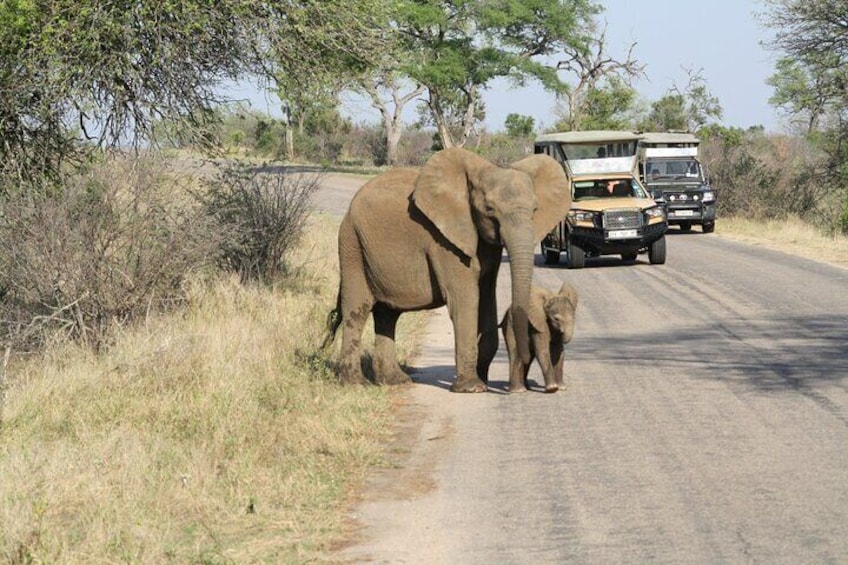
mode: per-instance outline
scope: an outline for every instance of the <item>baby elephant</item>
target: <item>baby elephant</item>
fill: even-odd
[[[546,392],[555,392],[563,385],[563,352],[564,344],[569,343],[573,336],[575,313],[578,301],[577,290],[568,283],[563,283],[558,293],[554,294],[551,290],[535,286],[532,287],[529,311],[530,350],[531,354],[530,361],[526,364],[522,363],[517,351],[516,339],[508,310],[500,326],[508,349],[510,371],[509,392],[522,392],[527,390],[527,379],[530,363],[537,358],[544,376]]]

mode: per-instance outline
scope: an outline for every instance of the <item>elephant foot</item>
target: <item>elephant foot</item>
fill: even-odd
[[[364,376],[360,375],[358,376],[347,376],[349,377],[342,376],[341,381],[343,385],[352,386],[367,386],[371,384]]]
[[[559,390],[560,386],[561,385],[555,384],[551,384],[553,385],[546,385],[545,390],[546,393],[555,393]]]
[[[376,380],[379,385],[399,385],[411,383],[412,381],[411,377],[404,372],[399,368],[393,371],[383,372],[376,375]]]
[[[476,377],[472,379],[461,379],[457,378],[456,382],[450,388],[451,392],[468,393],[476,393],[487,392],[488,389],[486,383]]]
[[[508,387],[508,391],[511,393],[523,393],[528,391],[527,387],[523,384],[514,385],[510,384]]]
[[[361,371],[347,367],[343,364],[340,368],[340,380],[342,384],[357,386],[355,385],[365,386],[370,384]]]

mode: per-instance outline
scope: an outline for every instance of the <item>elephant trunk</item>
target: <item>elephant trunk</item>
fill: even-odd
[[[523,221],[515,221],[508,226],[501,225],[501,237],[505,245],[509,256],[512,287],[512,299],[511,310],[514,332],[518,353],[522,363],[530,363],[529,326],[528,316],[535,249],[535,234],[532,222],[529,218]]]
[[[574,329],[574,316],[570,316],[566,321],[565,327],[563,333],[563,338],[562,340],[564,344],[568,344],[572,340]]]

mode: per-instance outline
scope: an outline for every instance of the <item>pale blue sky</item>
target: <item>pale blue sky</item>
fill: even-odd
[[[773,90],[765,82],[774,71],[775,55],[759,44],[771,34],[758,21],[756,14],[765,11],[763,2],[755,0],[600,0],[606,9],[601,18],[607,22],[606,42],[608,55],[623,60],[630,45],[635,42],[633,57],[645,65],[646,78],[633,84],[641,98],[648,102],[658,99],[674,85],[684,89],[687,82],[687,67],[700,72],[711,94],[717,96],[724,111],[722,125],[745,128],[762,124],[770,132],[782,130],[779,114],[768,102]],[[520,89],[511,88],[507,82],[499,81],[491,85],[484,95],[487,113],[486,126],[491,130],[502,130],[506,115],[516,113],[534,117],[537,127],[548,127],[556,121],[554,97],[535,85]],[[378,116],[365,101],[347,97],[345,113],[356,122],[378,122]],[[249,98],[257,109],[278,116],[278,98],[246,89],[239,92]]]

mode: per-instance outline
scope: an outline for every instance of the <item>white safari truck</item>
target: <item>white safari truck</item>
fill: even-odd
[[[534,141],[534,153],[550,155],[564,166],[571,185],[572,202],[569,214],[540,242],[545,264],[558,264],[561,253],[565,251],[569,268],[583,268],[586,257],[606,255],[620,255],[623,261],[636,261],[638,253],[647,253],[650,264],[663,264],[666,259],[665,233],[667,226],[664,208],[653,199],[635,175],[637,145],[642,136],[638,133],[623,131],[585,131],[544,134]]]
[[[716,194],[709,186],[699,156],[699,148],[700,140],[693,133],[677,133],[644,132],[640,137],[637,150],[639,178],[651,193],[657,197],[661,194],[666,206],[669,225],[678,225],[682,231],[690,231],[693,225],[700,225],[703,233],[711,233],[715,230],[716,210]]]

